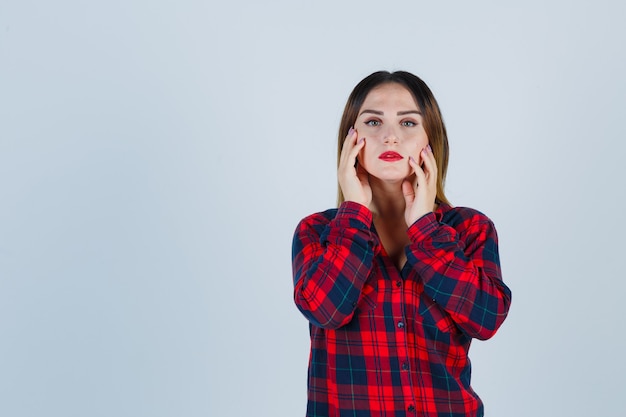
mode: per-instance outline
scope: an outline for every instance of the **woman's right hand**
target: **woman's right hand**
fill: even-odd
[[[359,164],[356,164],[358,154],[365,145],[365,137],[358,140],[358,133],[352,127],[344,141],[340,157],[338,172],[338,181],[342,191],[345,201],[352,201],[363,205],[369,208],[372,198],[372,192],[369,184],[367,171]]]

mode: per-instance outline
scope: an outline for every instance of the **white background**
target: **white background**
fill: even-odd
[[[307,323],[293,304],[290,257],[292,232],[300,218],[335,205],[335,137],[344,102],[354,85],[372,71],[406,69],[424,78],[438,99],[449,130],[451,157],[447,188],[452,203],[477,208],[493,219],[499,231],[504,277],[514,293],[510,316],[493,340],[473,344],[474,386],[485,402],[487,417],[568,416],[626,416],[624,284],[626,92],[624,48],[626,7],[622,1],[385,1],[77,1],[0,0],[0,416],[41,416],[304,416],[309,341]]]

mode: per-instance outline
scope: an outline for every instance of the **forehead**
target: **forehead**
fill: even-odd
[[[363,102],[362,109],[368,109],[376,107],[387,107],[400,108],[404,110],[418,109],[417,104],[411,92],[407,88],[400,84],[396,83],[386,83],[372,89],[368,94]]]

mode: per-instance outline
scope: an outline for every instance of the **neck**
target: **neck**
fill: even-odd
[[[369,180],[372,191],[372,197],[371,210],[377,217],[390,219],[395,218],[404,219],[404,213],[406,205],[402,189],[402,182],[385,182],[370,176]]]

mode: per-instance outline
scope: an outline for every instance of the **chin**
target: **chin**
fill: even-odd
[[[381,181],[388,182],[401,182],[413,175],[413,173],[406,171],[399,171],[397,172],[381,172],[377,174],[375,173],[370,173],[370,175],[375,177]]]
[[[382,181],[389,182],[393,182],[402,181],[413,174],[412,170],[405,161],[401,161],[398,163],[391,164],[387,162],[382,162],[378,160],[375,160],[363,165],[363,168],[372,176]]]

